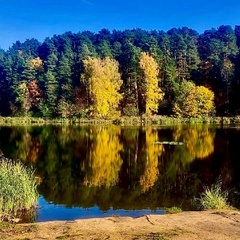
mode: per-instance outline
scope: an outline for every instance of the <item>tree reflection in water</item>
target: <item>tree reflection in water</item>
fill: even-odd
[[[239,133],[225,137],[221,137],[221,129],[214,128],[207,125],[193,125],[191,126],[157,127],[138,127],[102,126],[63,126],[25,127],[2,127],[0,131],[0,146],[6,157],[19,159],[35,168],[39,184],[39,191],[46,200],[58,204],[63,204],[68,207],[79,206],[88,208],[97,205],[105,211],[112,207],[116,209],[140,209],[179,206],[188,209],[190,199],[197,195],[203,184],[212,184],[221,173],[226,188],[232,185],[234,179],[239,180],[239,168],[234,168],[237,157],[232,147],[230,156],[228,149],[236,143],[235,139],[239,137]],[[185,145],[154,144],[163,141],[180,141]],[[221,143],[220,148],[217,143]],[[223,150],[227,154],[222,154]]]
[[[119,172],[121,168],[122,162],[123,161],[119,153],[124,149],[122,143],[120,143],[119,138],[121,128],[114,126],[111,127],[101,127],[97,129],[95,127],[92,131],[92,143],[90,148],[88,164],[86,174],[84,179],[83,184],[87,186],[104,187],[108,187],[113,186],[117,184],[119,179]]]

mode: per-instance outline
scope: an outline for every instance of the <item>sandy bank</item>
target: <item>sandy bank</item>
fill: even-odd
[[[148,215],[137,218],[125,217],[109,217],[105,218],[68,221],[59,221],[28,224],[18,224],[13,225],[1,223],[0,235],[0,239],[32,239],[36,240],[49,239],[112,239],[121,240],[154,239],[163,240],[170,239],[177,239],[181,240],[192,239],[190,240],[198,239],[205,240],[213,239],[235,240],[240,239],[240,211],[227,210],[229,211],[214,211],[192,212],[184,212],[175,214],[161,215]]]

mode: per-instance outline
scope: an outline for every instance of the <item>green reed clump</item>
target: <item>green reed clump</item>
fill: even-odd
[[[15,161],[4,158],[0,158],[0,220],[9,220],[15,217],[21,216],[25,212],[34,208],[36,208],[37,204],[38,195],[34,178],[34,174],[33,170],[27,168],[19,161]]]
[[[178,213],[182,212],[182,209],[181,208],[177,206],[172,206],[174,207],[166,208],[165,209],[165,213],[170,214]]]
[[[210,187],[204,187],[204,192],[202,193],[201,194],[199,198],[195,198],[194,201],[193,201],[198,210],[216,210],[227,209],[231,208],[229,204],[227,203],[228,197],[228,191],[222,191],[222,185],[221,181],[218,181],[218,182],[214,184]]]

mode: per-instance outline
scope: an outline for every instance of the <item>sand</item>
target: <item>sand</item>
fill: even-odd
[[[100,240],[104,239],[129,240],[145,239],[160,240],[174,239],[181,240],[193,239],[210,240],[235,240],[240,239],[240,212],[235,210],[224,210],[222,211],[213,211],[185,212],[173,214],[157,215],[147,215],[136,218],[128,217],[112,217],[66,221],[57,221],[37,223],[27,224],[16,224],[0,223],[0,239],[16,239],[27,240],[32,239],[37,240],[50,239],[70,239],[75,240],[79,239]]]

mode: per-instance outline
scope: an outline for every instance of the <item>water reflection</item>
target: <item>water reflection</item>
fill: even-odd
[[[158,138],[158,133],[157,129],[152,128],[148,128],[145,130],[146,134],[146,143],[145,152],[146,150],[145,157],[145,163],[144,165],[145,169],[143,173],[140,178],[140,184],[143,192],[145,192],[152,188],[157,180],[159,175],[158,162],[159,157],[162,153],[163,149],[163,145],[157,144],[159,139]]]
[[[39,192],[47,201],[69,207],[77,207],[90,208],[97,205],[102,211],[121,209],[129,210],[134,209],[150,209],[154,210],[164,207],[179,206],[185,209],[189,209],[189,200],[199,192],[204,184],[211,184],[221,175],[223,179],[224,187],[239,186],[240,181],[239,176],[240,168],[238,158],[239,143],[235,140],[240,138],[240,132],[235,130],[216,128],[205,125],[195,126],[177,126],[165,128],[147,127],[93,126],[69,126],[65,127],[57,126],[33,127],[2,127],[0,131],[0,147],[7,158],[19,158],[27,164],[35,166],[39,184]],[[183,142],[185,145],[155,144],[162,141]]]
[[[86,174],[83,183],[87,186],[95,186],[102,187],[100,186],[108,187],[113,186],[117,184],[119,180],[119,172],[121,168],[123,160],[120,155],[120,152],[123,151],[123,146],[121,142],[120,144],[119,138],[121,130],[119,127],[113,126],[108,128],[104,127],[100,127],[96,128],[96,127],[91,128],[90,137],[91,141],[92,141],[89,153],[87,165],[82,167],[82,170],[85,170]]]
[[[212,153],[214,152],[214,144],[215,130],[210,128],[206,125],[197,125],[192,127],[184,126],[180,126],[176,128],[173,134],[173,137],[175,141],[183,141],[187,149],[191,156],[191,158],[189,158],[189,162],[197,158],[203,159],[207,157]]]

